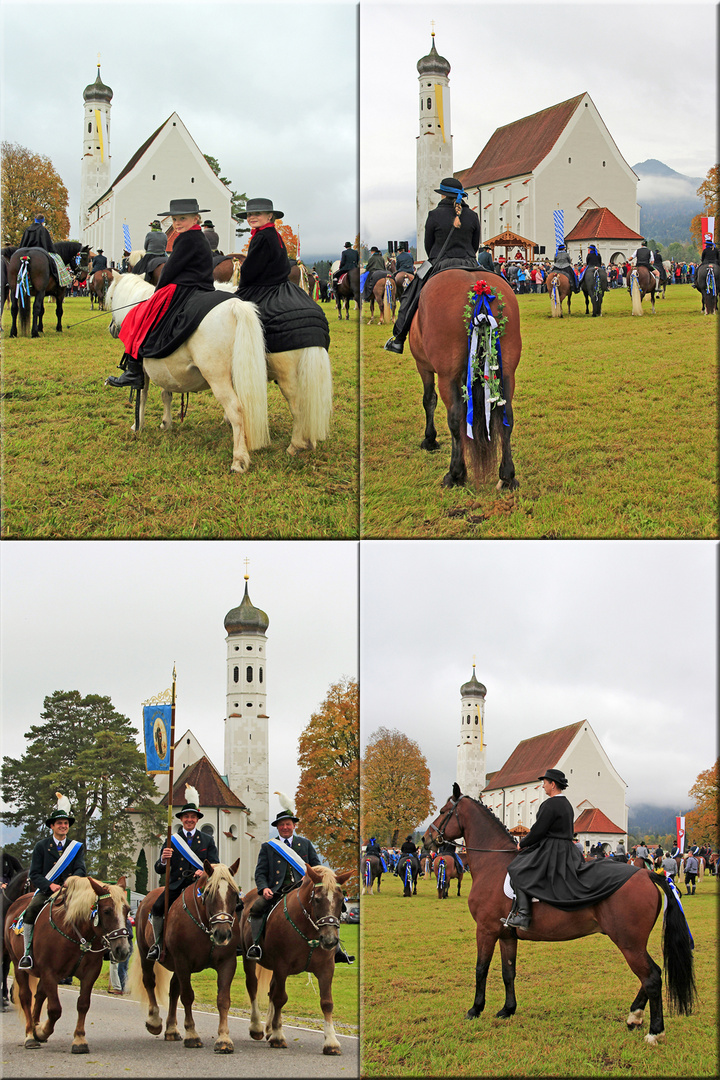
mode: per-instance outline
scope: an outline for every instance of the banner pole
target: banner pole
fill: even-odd
[[[173,797],[174,766],[175,720],[176,690],[176,671],[174,663],[173,672],[171,703],[170,748],[168,802],[168,815],[165,848],[171,848]],[[165,949],[166,924],[169,907],[170,862],[166,863],[165,880],[163,936],[163,942],[159,959],[160,963],[164,959]]]

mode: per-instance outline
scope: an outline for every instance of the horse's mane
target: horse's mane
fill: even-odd
[[[329,893],[339,887],[334,870],[328,866],[322,865],[318,865],[313,868],[315,872],[320,873],[321,877],[321,881],[318,886],[320,890]]]
[[[204,892],[208,899],[214,899],[222,883],[227,882],[234,893],[239,894],[239,887],[235,881],[228,867],[224,864],[219,863],[213,865],[213,874],[208,878],[208,882]]]
[[[479,808],[495,822],[500,826],[506,836],[515,844],[515,838],[501,819],[487,806],[481,801],[475,799],[468,795],[463,795],[462,798],[467,799]]]
[[[123,300],[129,302],[138,302],[151,296],[155,292],[155,287],[145,281],[143,275],[138,275],[131,273],[126,273],[114,278],[115,292],[116,296],[119,289],[123,291]]]
[[[70,876],[65,883],[64,914],[66,919],[75,924],[87,920],[96,904],[98,899],[88,877]],[[122,911],[126,898],[125,892],[117,885],[108,885],[98,882],[109,893],[114,903],[120,919],[123,924]]]

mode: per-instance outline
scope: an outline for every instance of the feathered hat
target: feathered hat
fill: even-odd
[[[276,827],[279,822],[283,820],[291,820],[295,823],[299,822],[299,818],[295,816],[295,807],[294,800],[285,794],[279,791],[273,792],[279,796],[280,802],[282,808],[270,826]]]
[[[199,794],[196,788],[190,785],[186,785],[185,790],[185,804],[177,814],[175,818],[182,819],[183,814],[192,812],[197,815],[198,819],[204,816],[199,809]]]
[[[56,808],[50,816],[45,822],[48,827],[52,827],[55,822],[62,819],[67,819],[71,827],[76,820],[70,814],[70,800],[59,792],[55,792],[57,803]]]

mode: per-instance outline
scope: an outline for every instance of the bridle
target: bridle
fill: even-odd
[[[315,950],[321,943],[319,938],[310,938],[295,924],[287,907],[287,892],[283,898],[283,910],[286,919],[297,933],[309,946],[309,951],[305,966],[306,971]],[[315,921],[304,906],[298,890],[297,895],[298,904],[305,917],[317,933],[324,926],[340,926],[339,918],[334,915],[322,916]],[[308,906],[312,907],[315,896],[315,887],[314,883],[309,896]]]
[[[209,936],[218,927],[223,925],[232,927],[235,917],[235,912],[219,911],[209,916],[206,911],[201,913],[198,904],[198,900],[205,906],[205,892],[208,886],[207,881],[204,889],[200,893],[193,882],[191,884],[197,920],[187,906],[185,896],[187,889],[183,890],[182,898],[184,909],[193,923]],[[207,920],[207,924],[203,919],[203,914]]]
[[[53,920],[53,907],[59,893],[55,893],[50,902],[49,919],[50,926],[62,936],[80,947],[81,957],[87,952],[94,953],[106,952],[113,942],[122,937],[130,937],[131,933],[127,926],[119,927],[104,934],[100,939],[100,948],[92,948],[93,944],[98,941],[98,935],[94,933],[92,939],[88,940],[82,936],[74,923],[70,923],[78,938],[69,937]],[[99,902],[111,898],[111,893],[106,893],[97,897],[97,902],[90,914],[90,926],[93,931],[99,927]]]
[[[448,843],[456,847],[460,846],[457,841],[445,837],[444,830],[452,818],[455,817],[459,831],[463,835],[464,829],[460,821],[457,809],[458,804],[464,799],[470,799],[471,802],[478,802],[467,795],[461,794],[457,800],[452,802],[452,807],[438,827],[433,823],[429,824],[429,829],[433,829],[438,833],[437,840],[439,844]],[[465,850],[489,853],[504,853],[514,855],[517,853],[516,849],[508,848],[496,849],[492,849],[472,847],[465,846]]]

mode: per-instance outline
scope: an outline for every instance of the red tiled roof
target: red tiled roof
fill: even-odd
[[[584,95],[580,95],[497,129],[470,168],[456,174],[465,187],[483,187],[494,182],[533,171],[552,149],[578,107]]]
[[[600,810],[596,808],[588,809],[583,811],[574,823],[573,830],[576,833],[612,833],[625,835],[625,831],[616,825]]]
[[[556,767],[558,762],[582,726],[585,721],[580,721],[575,724],[521,741],[501,768],[492,775],[492,784],[486,782],[485,791],[512,786],[523,783],[534,783],[548,768]]]
[[[625,225],[607,207],[588,209],[566,237],[566,241],[590,240],[599,239],[632,239],[643,240],[642,234],[636,232]]]
[[[173,785],[173,806],[182,807],[185,803],[185,787],[188,783],[197,789],[199,797],[199,805],[206,807],[225,807],[244,808],[244,804],[229,788],[222,779],[217,771],[206,757],[202,757],[198,761],[187,767]],[[167,793],[161,801],[160,805],[167,806],[168,798]]]

